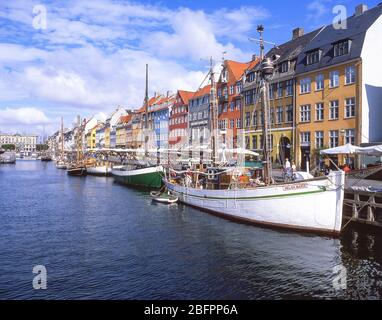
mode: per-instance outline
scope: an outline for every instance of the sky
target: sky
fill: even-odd
[[[335,16],[332,9],[337,5],[344,5],[349,17],[361,0],[279,1],[272,0],[246,1],[242,0],[198,1],[181,0],[165,1],[78,0],[55,1],[13,0],[0,0],[0,132],[46,134],[52,133],[59,128],[60,118],[64,117],[65,126],[70,128],[77,114],[87,118],[94,116],[102,120],[119,105],[135,110],[143,104],[145,86],[145,63],[149,64],[149,93],[170,91],[174,93],[179,89],[195,91],[200,85],[208,69],[208,59],[212,56],[216,66],[220,65],[223,58],[244,62],[250,61],[253,54],[258,54],[258,45],[247,39],[257,36],[256,30],[258,23],[265,26],[265,40],[279,44],[290,40],[294,28],[303,27],[306,32],[332,22]],[[377,5],[380,1],[362,1],[370,7]]]

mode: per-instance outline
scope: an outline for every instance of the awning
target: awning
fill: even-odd
[[[362,149],[362,148],[354,146],[350,144],[346,144],[346,145],[320,151],[320,154],[327,155],[341,155],[339,154],[345,155],[354,154],[358,152],[358,150]]]
[[[360,149],[357,153],[365,155],[374,156],[382,156],[382,145],[378,145],[376,146],[361,148]]]

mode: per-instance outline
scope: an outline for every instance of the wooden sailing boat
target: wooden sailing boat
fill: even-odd
[[[64,160],[64,135],[63,130],[64,132],[63,123],[63,118],[61,118],[61,124],[60,141],[61,139],[60,148],[60,153],[59,158],[56,162],[56,168],[59,169],[67,169],[67,166]]]
[[[122,167],[116,168],[112,170],[112,174],[115,180],[119,182],[128,186],[155,189],[159,189],[163,184],[162,177],[163,179],[164,170],[162,166],[158,165],[152,166],[147,162],[143,163],[133,163],[129,165]],[[145,143],[144,141],[145,149],[145,158],[147,159],[149,154],[148,147],[148,109],[149,105],[148,88],[148,66],[146,63],[146,78],[145,101]]]
[[[211,79],[211,124],[214,131],[213,146],[214,161],[215,165],[204,172],[191,168],[186,172],[177,172],[177,179],[166,181],[167,189],[183,203],[220,216],[233,220],[281,228],[302,230],[313,232],[332,234],[337,234],[341,231],[345,175],[343,171],[333,172],[327,177],[278,184],[274,183],[271,174],[271,156],[269,124],[269,82],[274,72],[273,61],[269,58],[265,58],[263,53],[264,43],[262,35],[263,29],[259,27],[261,51],[261,73],[259,85],[262,93],[262,104],[264,119],[263,132],[264,146],[262,178],[246,168],[220,168],[216,166],[217,142],[216,118],[217,112],[216,92],[212,64],[210,69]],[[204,177],[201,183],[199,177]],[[247,177],[249,172],[252,177]]]
[[[82,134],[84,129],[84,125],[80,123],[82,122],[78,116],[78,129],[76,135],[76,161],[72,164],[68,166],[67,171],[68,175],[77,176],[82,176],[86,175],[87,172],[86,167],[83,162],[83,151]]]

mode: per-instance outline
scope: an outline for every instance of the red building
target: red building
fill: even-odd
[[[181,145],[188,142],[188,131],[187,133],[188,125],[188,106],[189,100],[195,93],[193,92],[178,90],[175,99],[171,112],[169,116],[169,146]]]
[[[242,77],[248,69],[255,66],[260,60],[254,57],[253,61],[246,63],[242,63],[230,60],[224,60],[223,67],[217,86],[217,90],[219,113],[218,124],[224,143],[226,143],[229,148],[237,148],[238,136],[239,131],[242,127],[242,97],[241,95],[243,82]]]

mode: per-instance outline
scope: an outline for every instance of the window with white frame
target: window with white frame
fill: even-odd
[[[324,147],[324,132],[322,131],[316,131],[315,134],[315,147],[316,149],[320,149]]]
[[[293,91],[294,87],[293,80],[289,80],[287,81],[286,82],[286,96],[293,96]]]
[[[314,50],[316,51],[309,52],[307,55],[307,65],[311,65],[319,62],[320,61],[321,51],[319,50]]]
[[[258,122],[258,115],[257,111],[254,111],[253,113],[252,122],[253,126],[257,126]]]
[[[351,118],[355,117],[356,113],[355,98],[353,97],[354,98],[349,98],[345,99],[345,118]]]
[[[235,128],[235,120],[234,119],[230,119],[230,128],[233,129]]]
[[[283,83],[281,82],[280,81],[277,85],[277,94],[278,98],[282,98],[283,96]]]
[[[310,138],[310,132],[301,132],[300,135],[300,144],[303,145],[310,145],[311,139],[310,140],[311,136]]]
[[[351,44],[351,40],[343,40],[345,41],[341,41],[335,44],[334,45],[334,57],[342,56],[347,54],[350,52]]]
[[[232,95],[234,95],[235,88],[234,85],[231,85],[229,90],[229,94]]]
[[[235,111],[235,101],[231,101],[230,106],[230,110],[231,112]]]
[[[311,78],[305,78],[300,80],[300,92],[301,94],[310,93],[311,91]]]
[[[334,88],[339,86],[339,71],[334,71],[330,72],[330,88]]]
[[[289,105],[287,106],[286,107],[286,122],[288,123],[292,123],[293,121],[293,105]]]
[[[345,72],[345,83],[346,85],[353,84],[356,82],[356,70],[354,66],[348,66],[350,67],[346,67]]]
[[[339,101],[337,100],[335,100],[330,102],[329,115],[329,119],[331,120],[335,120],[339,119]]]
[[[237,118],[239,119],[236,119],[236,125],[237,129],[241,129],[241,118]]]
[[[236,90],[237,94],[240,94],[242,90],[242,82],[241,81],[237,83],[236,86]]]
[[[318,74],[316,77],[316,91],[320,91],[324,89],[324,75],[322,74]]]
[[[316,121],[323,121],[324,119],[324,104],[322,103],[317,103],[316,106]]]
[[[290,62],[288,61],[286,61],[282,63],[281,66],[281,73],[285,73],[289,71],[289,66]]]
[[[333,131],[329,131],[329,142],[330,148],[334,148],[339,146],[339,131],[337,130],[331,130]]]
[[[238,99],[236,101],[236,110],[241,110],[241,101],[242,100]]]
[[[252,138],[252,150],[258,150],[258,140],[256,135],[253,135]]]
[[[251,115],[250,112],[246,112],[245,117],[245,127],[248,127],[246,128],[250,127],[250,119]]]
[[[300,108],[300,122],[310,122],[311,120],[311,105],[302,105]]]
[[[284,107],[281,106],[277,107],[276,122],[277,124],[281,124],[283,121],[283,108]]]
[[[345,130],[345,142],[346,144],[350,144],[355,145],[355,129],[347,129],[349,130]]]

